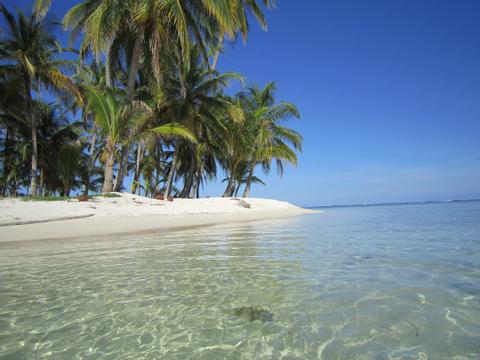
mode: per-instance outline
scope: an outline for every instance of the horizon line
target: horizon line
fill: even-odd
[[[471,199],[463,199],[441,200],[434,200],[416,201],[394,202],[367,203],[340,204],[325,205],[309,206],[303,208],[309,209],[324,208],[347,207],[359,207],[378,206],[401,205],[416,205],[427,204],[444,203],[461,202],[465,202],[480,201],[480,198],[475,198]]]

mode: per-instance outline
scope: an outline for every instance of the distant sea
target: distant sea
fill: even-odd
[[[170,233],[133,235],[62,241],[49,241],[0,244],[0,359],[345,359],[480,359],[480,200],[407,204],[385,204],[372,206],[324,207],[322,213],[287,219],[201,228]]]
[[[307,207],[307,208],[314,209],[332,208],[347,207],[375,206],[388,206],[411,205],[435,204],[451,203],[464,202],[476,202],[480,201],[480,199],[461,199],[457,200],[443,200],[423,201],[401,202],[374,203],[349,204],[335,205],[323,205]]]

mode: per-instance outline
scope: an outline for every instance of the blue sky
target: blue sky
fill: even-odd
[[[263,85],[273,80],[278,84],[277,98],[295,103],[301,111],[301,121],[293,121],[289,124],[304,135],[304,146],[297,168],[288,167],[282,180],[274,174],[262,177],[268,186],[254,186],[252,196],[278,198],[306,206],[316,205],[466,198],[480,197],[480,26],[480,0],[390,0],[340,0],[294,1],[278,0],[276,9],[266,12],[270,28],[266,33],[253,23],[246,47],[240,43],[228,47],[220,59],[219,71],[238,71],[250,81]],[[53,0],[53,13],[59,18],[77,1]],[[219,182],[208,186],[201,195],[218,195],[226,185]],[[31,2],[22,0],[15,5],[26,9]]]

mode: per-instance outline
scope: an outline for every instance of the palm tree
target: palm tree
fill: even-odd
[[[161,80],[161,57],[171,50],[169,45],[178,50],[181,58],[188,62],[191,53],[192,43],[196,44],[207,62],[207,46],[212,43],[220,31],[228,33],[232,38],[236,31],[235,21],[236,13],[236,5],[234,1],[189,0],[183,1],[140,0],[135,12],[135,19],[137,34],[132,54],[132,60],[141,57],[141,46],[135,46],[144,39],[150,50],[151,58],[150,65],[157,80]],[[129,81],[127,86],[131,84],[133,71],[129,71]],[[130,64],[131,68],[137,65],[133,60]]]
[[[115,160],[115,156],[118,151],[117,147],[133,140],[129,135],[136,132],[136,136],[146,136],[147,133],[163,136],[177,136],[194,139],[193,135],[185,128],[175,123],[168,123],[155,127],[147,126],[151,118],[151,114],[145,104],[126,102],[124,93],[109,88],[101,91],[93,87],[88,89],[88,109],[93,113],[96,122],[106,139],[106,143],[104,147],[105,169],[104,183],[102,189],[103,193],[113,191],[113,171]],[[138,130],[131,132],[134,128],[143,130]]]
[[[73,143],[78,140],[80,132],[80,122],[75,122],[69,123],[66,118],[66,114],[61,108],[59,104],[46,104],[35,100],[33,109],[36,120],[38,137],[38,162],[40,171],[39,192],[43,197],[47,190],[53,190],[54,186],[49,186],[53,183],[58,184],[59,172],[59,163],[56,159],[61,150],[64,145]]]
[[[263,9],[273,7],[275,0],[232,0],[222,1],[200,0],[84,0],[69,11],[64,19],[64,27],[71,29],[71,41],[84,32],[79,52],[80,67],[58,57],[63,50],[49,31],[49,24],[43,19],[52,0],[36,0],[33,15],[27,16],[20,12],[12,14],[1,4],[0,9],[7,27],[0,34],[0,194],[13,194],[29,185],[31,195],[59,193],[66,194],[83,184],[84,190],[95,189],[103,180],[102,193],[122,189],[123,179],[133,168],[132,192],[143,190],[147,195],[154,195],[163,185],[165,198],[174,193],[182,197],[197,197],[202,184],[216,177],[218,165],[226,171],[228,184],[223,196],[236,196],[244,184],[244,197],[249,196],[252,184],[263,183],[254,173],[259,166],[267,173],[275,162],[278,172],[282,175],[285,161],[294,165],[297,161],[296,151],[301,150],[301,135],[282,124],[285,119],[300,117],[294,104],[275,101],[273,82],[262,88],[251,86],[233,97],[225,96],[225,90],[231,80],[242,78],[234,73],[219,74],[215,69],[224,38],[234,39],[240,34],[246,42],[250,18],[254,17],[263,29],[267,27]],[[63,107],[41,103],[42,87],[60,98]],[[63,110],[65,106],[75,116],[80,109],[84,125],[82,129],[76,121],[67,121]],[[83,64],[90,54],[94,56],[89,68]],[[65,74],[74,69],[78,70],[72,80]],[[81,93],[89,100],[83,105]],[[103,176],[98,173],[103,162]],[[211,67],[208,57],[213,54]]]
[[[82,31],[84,35],[80,52],[81,56],[91,51],[98,60],[103,52],[106,56],[106,78],[107,86],[112,86],[112,65],[122,66],[122,59],[127,58],[123,62],[126,68],[126,97],[128,101],[133,99],[138,75],[142,65],[149,68],[157,81],[161,84],[167,74],[163,68],[165,59],[171,53],[177,53],[179,58],[189,61],[190,51],[193,43],[197,44],[205,59],[207,59],[207,46],[215,41],[221,33],[233,38],[237,31],[241,31],[245,39],[248,30],[247,11],[253,13],[262,25],[266,25],[262,12],[254,0],[217,1],[205,0],[195,1],[191,0],[181,1],[146,0],[86,0],[71,9],[66,15],[63,22],[65,27],[72,29],[72,40]],[[115,189],[121,189],[126,170],[130,148],[127,146],[121,150],[121,158]],[[264,4],[268,6],[272,4],[272,0],[264,0]],[[142,148],[137,145],[137,150]]]
[[[118,33],[124,28],[129,26],[129,20],[131,16],[130,8],[134,1],[124,0],[87,0],[74,6],[68,11],[63,20],[63,25],[65,29],[70,29],[70,43],[73,43],[82,32],[83,36],[79,53],[81,59],[87,56],[88,53],[92,53],[97,62],[100,62],[102,53],[106,54],[105,71],[105,79],[107,87],[113,87],[112,72],[112,46]]]
[[[115,157],[117,150],[117,145],[122,141],[122,137],[126,134],[135,116],[139,114],[133,109],[126,105],[121,93],[109,88],[102,91],[92,87],[87,89],[88,107],[88,111],[93,113],[95,121],[106,140],[104,147],[104,152],[105,168],[104,181],[102,189],[102,193],[113,191],[113,180]]]
[[[142,57],[147,50],[151,53],[150,65],[158,79],[160,75],[161,57],[167,53],[171,44],[177,44],[184,59],[188,59],[192,42],[196,42],[205,50],[205,44],[218,33],[218,29],[223,29],[233,36],[236,27],[233,21],[238,14],[236,7],[230,2],[219,2],[207,0],[195,1],[129,0],[86,0],[71,9],[65,16],[63,21],[64,27],[72,30],[72,41],[76,38],[80,32],[84,33],[80,54],[84,55],[90,50],[98,58],[103,51],[107,56],[107,74],[110,70],[111,61],[111,47],[116,38],[124,37],[127,43],[126,47],[128,55],[128,69],[126,89],[127,100],[132,98],[136,79]]]
[[[234,120],[227,116],[223,119],[224,123],[225,131],[216,139],[223,151],[219,155],[219,160],[222,166],[226,170],[228,182],[222,197],[228,197],[232,196],[235,190],[235,182],[238,177],[239,169],[249,156],[248,147],[248,139],[245,135],[245,121],[239,122]]]
[[[72,188],[78,185],[77,177],[80,176],[80,171],[82,164],[82,150],[79,144],[63,144],[60,148],[56,160],[56,174],[62,185],[62,195],[68,197]]]
[[[95,189],[95,181],[90,182],[90,174],[94,176],[98,175],[98,169],[96,166],[96,162],[98,155],[98,138],[99,138],[96,124],[88,110],[86,104],[81,104],[81,110],[83,125],[87,133],[85,136],[89,138],[83,140],[83,144],[86,148],[85,151],[88,155],[87,156],[86,167],[82,168],[82,172],[81,176],[84,184],[84,192],[87,196],[89,190]],[[75,81],[80,90],[83,94],[87,93],[89,87],[95,87],[100,90],[106,87],[105,75],[103,63],[92,62],[89,66],[79,66],[75,77]],[[73,102],[70,109],[75,114],[79,109],[79,104]]]
[[[186,127],[197,139],[196,143],[180,140],[175,142],[174,146],[175,150],[170,171],[167,178],[165,197],[169,196],[178,169],[184,174],[184,188],[181,192],[181,196],[189,197],[195,184],[199,184],[202,173],[202,158],[199,153],[207,154],[208,140],[212,133],[222,133],[224,126],[221,119],[226,113],[239,122],[242,117],[242,111],[228,98],[223,95],[223,90],[233,80],[244,80],[237,73],[227,73],[221,74],[209,70],[207,64],[201,55],[201,50],[196,47],[191,50],[189,61],[184,61],[181,71],[175,78],[171,78],[166,89],[166,106],[160,109],[159,116],[174,119]]]
[[[8,64],[2,64],[0,67],[0,127],[3,146],[1,150],[2,156],[2,162],[0,178],[0,194],[4,196],[10,193],[10,189],[16,188],[12,180],[18,179],[20,174],[23,174],[23,166],[19,166],[19,163],[23,163],[23,159],[19,157],[20,149],[24,144],[20,134],[26,133],[29,139],[29,125],[25,123],[25,119],[26,113],[24,105],[24,92],[22,87],[18,86],[19,82],[19,75],[15,68]]]
[[[71,63],[57,58],[62,49],[48,29],[49,24],[45,22],[43,17],[36,13],[29,16],[24,15],[21,11],[17,11],[17,18],[11,13],[7,9],[4,5],[0,5],[0,11],[6,20],[7,31],[1,34],[1,42],[3,43],[2,56],[4,60],[16,67],[17,71],[21,74],[24,91],[25,105],[31,129],[31,172],[30,195],[37,196],[37,179],[38,161],[37,138],[37,127],[34,116],[32,116],[32,89],[38,91],[40,86],[60,93],[65,91],[75,95],[78,101],[82,101],[79,92],[69,77],[61,71],[71,68]]]
[[[245,113],[246,121],[244,134],[249,137],[248,145],[249,149],[249,156],[247,160],[247,175],[243,197],[248,197],[254,177],[254,169],[257,164],[261,164],[265,171],[269,171],[271,162],[275,161],[279,174],[283,175],[283,160],[295,165],[298,159],[294,150],[301,151],[302,136],[294,130],[282,125],[282,122],[290,118],[299,118],[299,113],[295,105],[287,102],[283,102],[276,103],[274,97],[275,85],[273,82],[268,84],[262,89],[257,86],[251,86],[244,92],[239,95],[239,100]]]

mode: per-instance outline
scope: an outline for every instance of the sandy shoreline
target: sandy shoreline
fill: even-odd
[[[98,236],[155,231],[166,231],[192,227],[214,225],[228,223],[271,219],[301,215],[315,212],[284,202],[268,199],[249,198],[244,200],[237,198],[176,199],[172,202],[161,201],[123,193],[111,198],[96,198],[88,202],[64,201],[23,201],[19,199],[4,199],[0,201],[0,242],[41,240],[39,239],[61,239]]]

